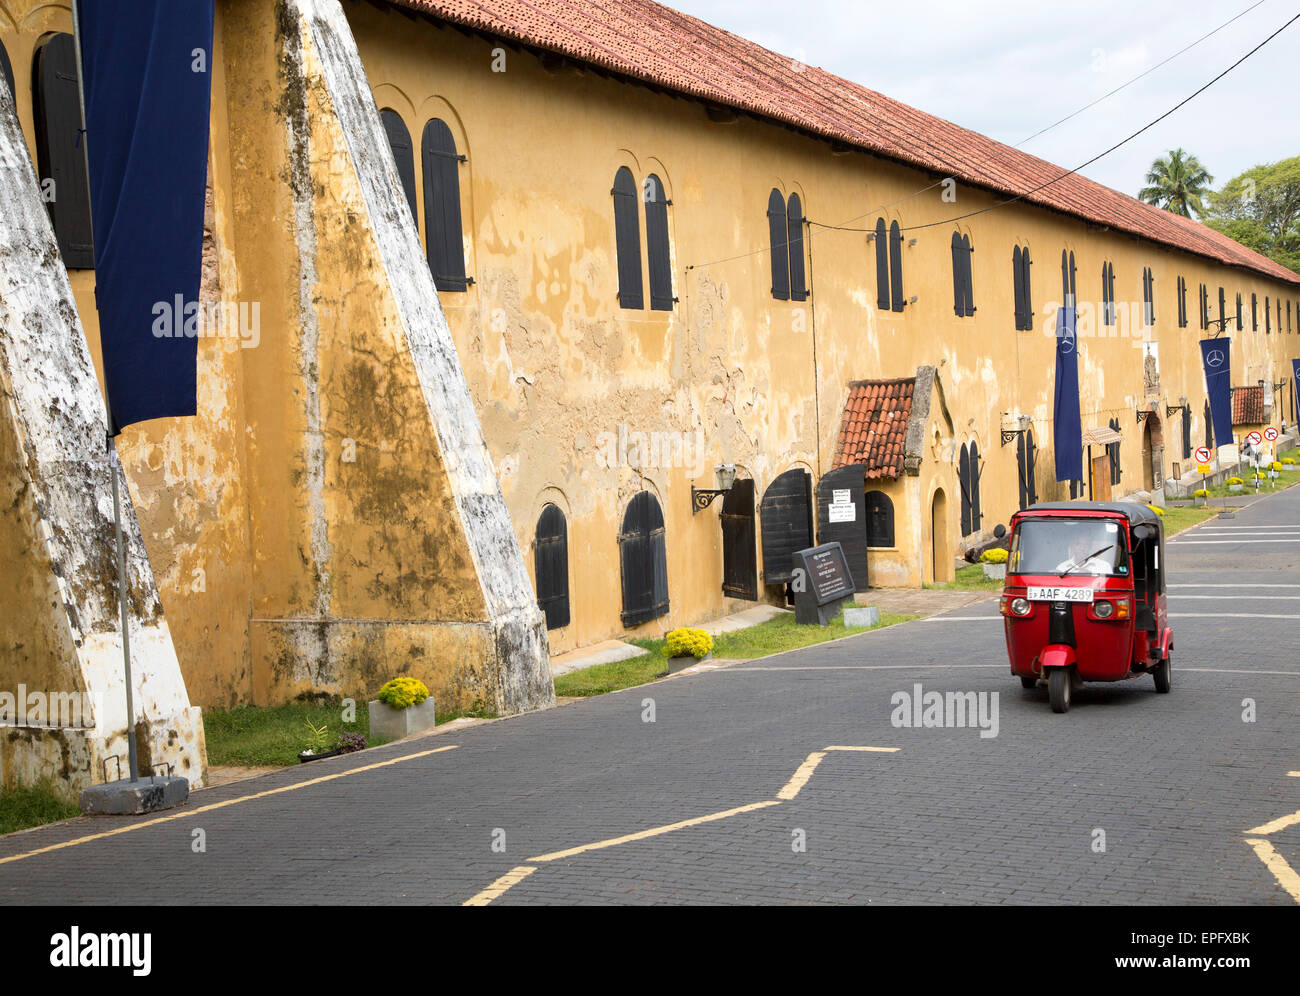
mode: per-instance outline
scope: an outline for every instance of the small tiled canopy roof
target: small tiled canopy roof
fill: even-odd
[[[1231,390],[1232,408],[1232,422],[1234,426],[1243,425],[1255,425],[1264,423],[1264,390],[1262,385],[1235,387]]]
[[[645,85],[758,116],[831,141],[917,167],[937,177],[946,177],[1062,212],[1226,264],[1299,285],[1299,275],[1209,227],[1142,202],[1024,152],[901,103],[872,90],[797,61],[651,0],[393,0],[397,5],[444,22],[546,51]]]
[[[866,380],[851,383],[848,399],[845,406],[833,468],[837,468],[857,463],[865,464],[867,478],[898,478],[904,471],[905,439],[911,414],[916,378]]]

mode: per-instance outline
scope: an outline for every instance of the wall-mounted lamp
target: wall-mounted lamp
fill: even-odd
[[[717,489],[698,489],[693,486],[691,490],[692,510],[692,515],[708,507],[715,498],[730,491],[734,484],[736,473],[735,464],[725,463],[715,467]]]
[[[908,240],[908,247],[915,247],[918,243],[918,239],[914,237]]]
[[[918,300],[918,296],[914,295],[909,299],[909,304],[916,304]]]

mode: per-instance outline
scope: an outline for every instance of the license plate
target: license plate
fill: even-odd
[[[1064,587],[1030,586],[1027,592],[1028,599],[1034,601],[1090,603],[1094,601],[1094,589],[1090,587]]]

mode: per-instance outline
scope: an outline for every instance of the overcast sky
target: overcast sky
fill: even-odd
[[[923,110],[1013,145],[1148,69],[1251,6],[1256,1],[1209,2],[1162,0],[909,0],[893,2],[850,0],[666,0],[668,5],[810,65],[817,66]],[[1179,145],[1200,158],[1219,186],[1251,166],[1300,155],[1300,116],[1294,86],[1300,61],[1299,21],[1200,96],[1128,144],[1083,171],[1089,178],[1135,196],[1153,159]],[[1078,166],[1171,108],[1246,53],[1300,10],[1289,0],[1265,0],[1261,5],[1155,72],[1075,118],[1022,146],[1027,151],[1067,168]]]

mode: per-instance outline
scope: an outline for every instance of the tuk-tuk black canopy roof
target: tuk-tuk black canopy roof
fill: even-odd
[[[1161,526],[1161,519],[1149,506],[1131,502],[1070,501],[1072,502],[1057,502],[1037,503],[1030,506],[1026,511],[1093,512],[1104,512],[1125,516],[1132,526],[1143,522]]]

